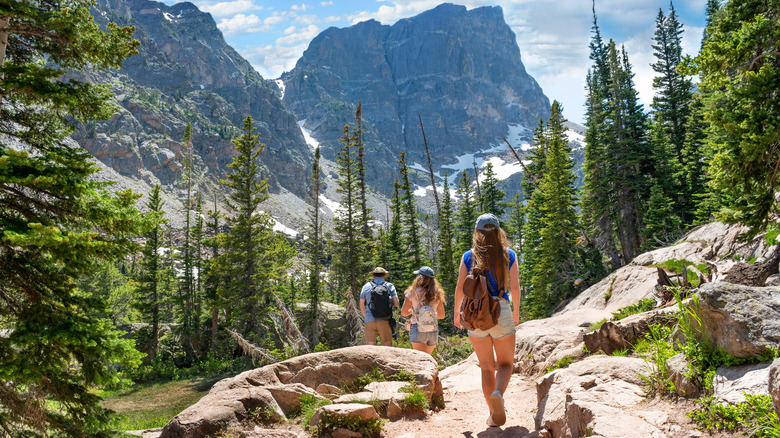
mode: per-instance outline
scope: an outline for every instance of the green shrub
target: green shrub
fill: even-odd
[[[399,402],[404,411],[414,410],[415,411],[423,412],[429,408],[429,401],[425,393],[415,384],[408,384],[399,391],[410,394]]]
[[[599,330],[607,321],[607,319],[605,318],[593,324],[589,327],[589,331],[592,332]]]
[[[310,419],[320,407],[331,404],[330,400],[319,398],[310,394],[302,394],[299,400],[300,406],[295,412],[291,414],[291,417],[296,417],[298,422],[304,426],[308,426]]]
[[[683,266],[693,266],[705,275],[709,275],[709,267],[706,263],[697,264],[685,259],[680,260],[676,259],[672,259],[653,265],[682,275]],[[693,271],[687,270],[687,281],[694,287],[698,287],[700,280],[697,274]]]
[[[618,349],[620,350],[616,350],[610,355],[613,356],[620,357],[624,357],[629,355],[630,351],[629,349]]]
[[[384,420],[378,419],[371,419],[364,421],[357,417],[342,417],[328,414],[324,414],[317,426],[308,428],[314,436],[324,435],[340,428],[345,428],[362,434],[367,437],[377,437],[381,434]]]
[[[573,358],[568,355],[565,355],[553,365],[548,367],[547,368],[546,370],[548,373],[557,369],[565,368],[572,364],[573,362]]]
[[[433,353],[433,357],[437,360],[440,371],[441,370],[468,358],[473,352],[473,348],[468,338],[460,335],[454,335],[440,341],[437,345]]]
[[[322,352],[329,351],[331,350],[330,346],[321,342],[314,347],[314,348],[312,352]]]
[[[404,369],[402,369],[397,372],[389,376],[388,380],[393,381],[408,382],[416,385],[417,379],[413,373]]]
[[[645,298],[647,299],[642,299],[634,305],[631,305],[618,309],[618,311],[614,312],[611,321],[617,321],[623,319],[631,315],[646,312],[654,309],[656,305],[656,301],[651,298]]]
[[[643,343],[641,350],[641,354],[650,366],[650,371],[646,374],[640,374],[640,377],[648,384],[648,395],[663,394],[675,391],[673,383],[669,380],[669,374],[667,364],[668,359],[677,354],[673,346],[668,340],[671,334],[671,329],[661,325],[655,325],[650,328],[650,332],[645,335],[645,343]],[[635,351],[639,352],[640,349],[635,347]]]
[[[719,404],[712,396],[696,400],[700,407],[687,415],[703,429],[710,431],[744,431],[746,436],[759,438],[770,437],[775,438],[780,436],[780,422],[774,410],[770,395],[756,395],[745,393],[746,401],[735,405]]]

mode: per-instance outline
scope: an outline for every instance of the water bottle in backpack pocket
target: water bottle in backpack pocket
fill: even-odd
[[[420,305],[416,311],[417,327],[418,332],[430,332],[437,331],[437,323],[436,310],[432,306],[424,305]]]

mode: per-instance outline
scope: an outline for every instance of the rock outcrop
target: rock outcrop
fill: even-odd
[[[414,375],[421,390],[430,396],[441,395],[441,384],[438,377],[438,365],[430,355],[414,350],[372,346],[358,346],[299,356],[285,361],[242,373],[232,378],[225,379],[215,384],[207,395],[172,419],[163,429],[162,438],[207,436],[232,428],[246,427],[247,423],[266,421],[276,422],[286,418],[288,414],[299,408],[301,396],[305,394],[318,398],[324,398],[315,390],[323,384],[334,386],[345,386],[354,384],[357,379],[377,368],[388,376],[405,369]]]
[[[650,331],[650,327],[655,325],[672,326],[677,322],[676,314],[677,306],[657,309],[629,316],[616,322],[608,321],[594,332],[585,334],[583,338],[586,348],[592,353],[601,351],[609,355],[618,350],[629,349],[640,339]]]
[[[763,363],[731,367],[723,366],[718,368],[713,379],[714,397],[721,403],[737,404],[745,401],[745,393],[757,395],[769,395],[770,367],[771,363],[765,362]]]
[[[701,330],[696,330],[703,340],[731,355],[740,358],[749,358],[761,356],[767,347],[777,347],[780,342],[780,321],[777,317],[780,312],[780,287],[750,287],[721,282],[707,284],[699,288],[699,306],[695,309],[701,321]]]
[[[272,190],[278,191],[281,185],[302,197],[306,194],[311,154],[294,116],[281,102],[274,87],[257,73],[246,60],[227,44],[212,17],[187,1],[173,5],[147,0],[100,0],[93,10],[101,26],[110,21],[123,25],[135,26],[134,38],[140,40],[139,53],[127,59],[120,70],[107,72],[79,72],[80,79],[108,84],[115,97],[112,102],[120,108],[109,121],[87,124],[79,123],[73,137],[83,148],[125,177],[138,178],[151,185],[157,183],[170,187],[181,175],[183,154],[181,139],[188,121],[193,128],[194,163],[197,169],[198,182],[215,181],[236,154],[231,139],[239,134],[244,117],[251,115],[266,147],[261,156]]]
[[[456,156],[481,151],[497,145],[507,150],[500,137],[509,134],[510,127],[527,142],[540,117],[548,118],[550,104],[537,83],[524,69],[515,35],[505,21],[500,7],[482,7],[468,10],[463,6],[443,4],[417,16],[400,20],[389,27],[372,19],[344,29],[332,28],[325,30],[314,39],[292,70],[281,76],[285,86],[284,101],[323,147],[323,156],[334,160],[345,123],[351,124],[356,105],[361,100],[367,152],[373,157],[368,163],[367,181],[390,193],[399,153],[405,150],[408,164],[427,163],[418,117],[422,117],[433,163],[456,163]]]
[[[612,357],[599,355],[589,357],[566,368],[553,371],[538,380],[537,385],[538,410],[535,417],[536,429],[548,429],[553,438],[570,438],[586,436],[621,437],[640,437],[665,436],[663,426],[658,420],[658,412],[645,411],[639,406],[645,399],[644,384],[639,374],[647,367],[644,359],[623,357]]]

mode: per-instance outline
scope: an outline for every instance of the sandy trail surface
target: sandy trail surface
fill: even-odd
[[[514,373],[504,396],[507,421],[503,427],[488,427],[486,421],[489,411],[481,390],[480,370],[475,360],[468,360],[443,372],[442,380],[446,408],[417,421],[408,419],[387,423],[384,428],[383,437],[401,438],[472,437],[488,438],[493,437],[522,437],[534,430],[534,416],[537,404],[535,384],[530,378]]]

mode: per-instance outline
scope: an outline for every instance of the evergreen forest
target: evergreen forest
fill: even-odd
[[[183,226],[170,225],[159,185],[149,194],[112,190],[111,184],[90,178],[98,170],[91,155],[67,141],[77,123],[111,118],[108,85],[72,80],[67,72],[85,69],[116,69],[139,50],[131,27],[99,26],[90,14],[90,0],[0,0],[0,436],[109,436],[115,432],[114,414],[102,406],[99,389],[117,389],[138,383],[206,373],[232,373],[301,354],[341,347],[327,342],[323,305],[328,302],[345,308],[349,346],[363,343],[363,319],[358,309],[359,293],[375,265],[386,268],[400,295],[423,264],[433,267],[448,296],[447,318],[441,323],[443,335],[466,337],[452,325],[454,294],[462,253],[470,248],[475,221],[482,212],[498,215],[519,260],[523,320],[543,318],[644,251],[672,244],[692,228],[716,220],[747,225],[747,237],[764,236],[770,244],[778,241],[780,145],[780,0],[707,0],[707,25],[698,55],[683,57],[681,40],[684,29],[672,4],[657,13],[652,41],[655,96],[649,109],[640,104],[629,53],[601,31],[594,5],[586,95],[584,186],[578,190],[562,102],[552,102],[548,117],[537,122],[520,192],[506,194],[490,162],[478,176],[465,170],[437,187],[435,212],[419,207],[405,153],[399,155],[386,213],[369,209],[361,108],[347,115],[337,161],[339,208],[333,224],[324,223],[321,213],[323,178],[320,149],[313,154],[304,240],[295,240],[274,231],[271,215],[260,208],[269,191],[268,178],[262,174],[259,154],[266,146],[254,120],[248,116],[232,140],[237,153],[211,193],[199,193],[191,128],[180,140],[184,166],[177,181],[183,194]],[[145,332],[129,340],[118,328],[135,324]]]

